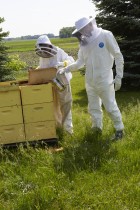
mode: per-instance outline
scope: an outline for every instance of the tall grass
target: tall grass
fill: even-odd
[[[74,210],[86,210],[90,209],[101,210],[140,210],[140,205],[139,199],[140,197],[140,110],[140,96],[139,92],[118,92],[116,97],[123,116],[126,134],[122,141],[111,143],[110,138],[113,132],[113,128],[111,120],[104,111],[104,127],[102,136],[93,135],[90,128],[91,124],[90,118],[87,112],[87,99],[84,84],[84,77],[78,72],[73,73],[72,85],[73,101],[73,111],[74,135],[70,136],[60,130],[59,133],[59,146],[62,146],[64,150],[59,152],[54,152],[47,147],[41,147],[39,144],[34,147],[27,146],[25,149],[21,144],[17,149],[0,149],[0,210]]]

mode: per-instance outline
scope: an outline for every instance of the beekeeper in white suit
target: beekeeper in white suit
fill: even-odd
[[[46,68],[63,66],[63,67],[70,64],[74,62],[74,59],[61,49],[60,48],[53,45],[47,35],[41,35],[38,39],[36,44],[36,48],[35,50],[37,55],[40,57],[39,64],[38,68]],[[72,103],[72,98],[70,82],[72,75],[71,73],[67,73],[65,74],[68,81],[68,83],[67,88],[62,91],[57,90],[58,97],[60,105],[60,109],[62,114],[62,124],[64,128],[68,133],[72,134],[73,132],[72,115],[71,111]]]
[[[75,26],[76,28],[73,33],[79,40],[80,44],[77,61],[60,71],[58,72],[61,74],[79,69],[85,65],[86,69],[85,76],[85,83],[88,99],[88,109],[92,119],[92,129],[101,132],[103,127],[102,120],[102,102],[109,115],[113,122],[115,130],[115,133],[112,139],[113,140],[121,139],[123,137],[123,133],[124,127],[121,114],[116,102],[115,95],[115,91],[119,90],[121,86],[121,82],[123,75],[123,71],[124,61],[118,45],[112,33],[112,32],[97,27],[95,17],[89,18],[84,17],[75,22]],[[112,68],[115,59],[116,73],[115,79],[113,79],[113,73]]]

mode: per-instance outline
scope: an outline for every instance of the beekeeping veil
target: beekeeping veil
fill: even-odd
[[[88,18],[86,17],[81,18],[75,22],[75,27],[76,29],[72,32],[73,36],[76,36],[78,38],[82,45],[84,45],[91,42],[92,41],[96,38],[97,38],[101,31],[101,28],[98,28],[96,23],[95,16],[91,17]],[[90,24],[92,24],[93,27],[86,27]]]
[[[50,41],[50,40],[47,35],[41,35],[38,39],[36,45],[35,51],[38,56],[45,58],[49,58],[55,56],[57,53],[57,48],[53,45],[52,44]]]

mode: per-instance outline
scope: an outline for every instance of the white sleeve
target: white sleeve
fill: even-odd
[[[59,51],[59,53],[60,59],[58,60],[62,62],[67,61],[68,66],[69,65],[74,62],[74,61],[73,57],[68,55],[65,51],[59,48],[58,47]]]
[[[75,71],[83,67],[85,63],[84,64],[84,60],[83,55],[81,50],[79,49],[78,55],[78,59],[73,63],[70,65],[68,67],[70,71]]]
[[[47,68],[47,59],[45,58],[40,57],[39,60],[39,66],[37,67],[42,68]]]
[[[124,61],[123,56],[121,52],[118,44],[113,34],[111,33],[113,32],[109,32],[108,34],[107,32],[107,40],[108,48],[110,52],[113,56],[115,60],[116,72],[117,76],[121,78],[123,77],[124,63]]]

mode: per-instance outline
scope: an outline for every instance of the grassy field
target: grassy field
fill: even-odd
[[[9,49],[8,52],[25,52],[34,51],[36,42],[36,40],[15,40],[17,41],[13,40],[15,41],[7,41],[6,40],[5,45],[10,48]],[[70,38],[64,39],[54,38],[50,39],[53,44],[58,46],[64,49],[69,49],[69,48],[73,49],[78,47],[78,44],[77,39],[73,37],[74,38]]]
[[[59,131],[59,145],[63,147],[63,151],[55,153],[46,147],[42,147],[38,145],[34,148],[29,146],[25,148],[21,145],[16,149],[4,149],[0,148],[0,210],[140,210],[140,93],[136,91],[124,92],[120,91],[116,93],[116,98],[122,114],[125,127],[125,136],[122,141],[112,143],[109,139],[114,132],[111,120],[103,109],[104,117],[103,121],[104,125],[102,137],[93,135],[91,131],[91,121],[87,109],[87,98],[84,85],[84,77],[79,72],[75,72],[71,82],[73,98],[73,113],[74,135],[70,136],[67,134]]]

